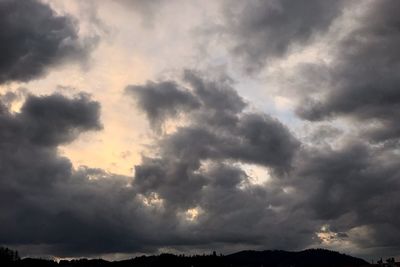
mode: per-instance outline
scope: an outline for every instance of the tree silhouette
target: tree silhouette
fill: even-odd
[[[20,258],[18,252],[19,251],[15,251],[8,248],[2,247],[0,247],[0,263],[4,264],[5,263],[7,264],[20,260]]]

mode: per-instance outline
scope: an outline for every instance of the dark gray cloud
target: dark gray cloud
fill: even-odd
[[[182,90],[199,104],[189,110],[185,110],[186,125],[178,127],[174,133],[164,135],[157,143],[158,152],[156,157],[145,157],[140,165],[135,166],[135,179],[133,185],[142,195],[149,196],[155,193],[163,200],[165,209],[173,214],[185,214],[189,209],[197,208],[200,216],[194,223],[188,222],[190,233],[185,233],[187,242],[197,244],[193,247],[211,243],[216,243],[257,247],[283,247],[298,248],[312,241],[312,235],[304,234],[316,228],[312,222],[288,221],[281,224],[286,231],[276,232],[276,223],[284,218],[289,211],[288,206],[293,205],[293,199],[282,191],[285,182],[278,179],[269,186],[251,184],[247,173],[239,165],[245,163],[264,167],[270,170],[272,176],[276,173],[281,175],[290,170],[291,162],[299,146],[299,142],[294,138],[285,126],[275,119],[265,114],[247,112],[245,102],[232,87],[229,79],[218,80],[210,79],[197,72],[186,70],[184,74],[184,81],[188,82],[189,87]],[[161,82],[142,87],[141,90],[149,90],[158,94],[151,103],[156,106],[161,95],[166,102],[174,103],[173,97],[179,94],[175,91],[168,95],[169,90],[162,91],[165,84]],[[295,222],[305,233],[294,233],[291,229]],[[147,105],[141,105],[147,115],[155,108]],[[300,211],[293,216],[303,216],[307,211]],[[135,87],[129,86],[126,90],[130,91]],[[184,86],[175,86],[176,89]],[[171,107],[167,106],[166,111]]]
[[[324,66],[317,66],[329,73],[329,89],[316,99],[312,94],[298,107],[298,114],[302,117],[309,120],[319,120],[339,116],[346,116],[373,126],[366,129],[364,133],[374,141],[381,141],[399,138],[400,132],[397,121],[399,114],[400,93],[399,88],[400,82],[398,73],[400,68],[400,54],[398,48],[400,44],[400,21],[395,10],[400,7],[397,1],[384,0],[371,2],[366,11],[358,20],[358,25],[338,43],[333,54],[334,58],[332,64]]]
[[[78,26],[70,17],[57,15],[49,6],[36,0],[0,0],[0,49],[1,53],[0,62],[0,83],[15,81],[20,81],[25,82],[44,75],[50,67],[59,65],[63,62],[70,61],[80,61],[86,59],[91,49],[93,49],[97,41],[96,38],[83,40],[78,37]]]
[[[343,1],[320,1],[316,0],[298,1],[283,0],[273,1],[263,1],[254,0],[250,1],[225,1],[223,7],[223,11],[225,15],[225,24],[223,28],[228,35],[232,44],[232,53],[237,56],[243,59],[244,67],[247,71],[252,72],[259,70],[270,60],[285,55],[294,45],[305,44],[319,32],[326,31],[334,19],[339,16],[343,7]]]
[[[184,89],[179,89],[177,84],[171,81],[156,83],[149,81],[145,86],[130,86],[126,88],[126,92],[133,95],[137,102],[138,106],[145,111],[153,129],[159,129],[167,118],[178,116],[180,112],[196,108],[199,104],[195,98],[188,92]]]
[[[394,215],[400,212],[398,197],[400,190],[398,166],[400,158],[393,150],[371,147],[358,140],[348,140],[340,148],[330,149],[326,147],[322,149],[308,148],[300,153],[301,157],[297,158],[292,176],[298,178],[292,184],[304,198],[297,204],[301,207],[306,207],[310,212],[312,220],[318,220],[326,223],[333,232],[347,235],[345,239],[354,243],[356,248],[370,249],[385,248],[389,254],[398,250],[398,246],[393,240],[399,237],[400,224],[398,218]]]
[[[33,142],[37,144],[53,146],[59,144],[69,142],[76,138],[79,133],[91,130],[98,130],[102,128],[98,118],[100,106],[97,102],[90,101],[87,95],[83,94],[78,96],[71,101],[58,94],[54,94],[45,98],[34,96],[29,96],[26,100],[17,119],[22,121],[22,124]]]
[[[2,118],[3,123],[2,134],[4,138],[12,137],[23,142],[29,142],[37,145],[50,146],[50,147],[69,142],[75,138],[82,132],[89,130],[98,130],[102,127],[99,121],[99,113],[100,107],[99,103],[90,100],[89,96],[82,94],[70,99],[58,94],[54,94],[49,96],[41,97],[30,95],[26,96],[26,99],[19,113],[10,113],[7,106],[3,105]],[[6,97],[11,94],[5,94]]]
[[[207,109],[211,109],[216,111],[216,115],[219,115],[224,112],[229,113],[236,114],[242,111],[246,106],[245,101],[237,93],[231,86],[232,80],[228,77],[224,77],[219,81],[204,81],[195,71],[189,70],[184,70],[184,80],[188,82],[192,86],[195,93],[199,98],[203,104]]]

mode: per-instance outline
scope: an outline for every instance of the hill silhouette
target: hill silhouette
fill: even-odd
[[[333,251],[322,249],[311,249],[298,252],[291,252],[279,250],[257,251],[243,251],[226,256],[229,262],[234,263],[234,266],[259,266],[284,267],[288,266],[305,267],[309,267],[352,266],[359,266],[368,265],[368,263],[362,259],[343,254]]]
[[[191,256],[167,254],[163,254],[155,256],[142,256],[127,260],[115,261],[108,261],[101,259],[88,259],[62,260],[58,262],[51,260],[28,258],[20,259],[17,252],[5,248],[1,248],[0,252],[0,265],[6,267],[51,267],[55,266],[60,267],[105,267],[109,266],[122,267],[128,266],[133,267],[157,267],[161,266],[188,267],[208,266],[229,267],[257,267],[261,266],[268,267],[346,267],[352,267],[369,265],[364,260],[336,252],[323,249],[311,249],[298,252],[291,252],[279,250],[255,251],[243,251],[228,255],[221,255],[217,256],[215,252],[210,255],[197,255]]]

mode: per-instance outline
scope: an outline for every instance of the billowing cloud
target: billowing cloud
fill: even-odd
[[[17,116],[33,143],[52,146],[71,141],[76,138],[79,133],[90,130],[100,130],[101,126],[98,119],[100,105],[96,102],[90,101],[86,95],[82,94],[71,100],[67,99],[61,95],[55,94],[44,98],[35,96],[29,96],[22,107],[20,112]]]
[[[72,18],[56,14],[48,5],[44,4],[37,0],[28,0],[24,1],[20,0],[1,0],[0,5],[0,49],[1,53],[0,68],[0,83],[15,81],[20,81],[25,82],[34,79],[43,75],[47,72],[49,68],[59,65],[63,62],[70,61],[80,61],[86,59],[90,51],[97,42],[96,38],[81,40],[78,35],[78,26]]]
[[[136,99],[137,97],[137,103],[140,108],[146,111],[147,116],[154,130],[155,129],[159,129],[164,121],[169,117],[176,117],[181,112],[195,108],[199,105],[195,98],[188,92],[178,88],[177,83],[171,82],[163,82],[159,83],[149,82],[143,86],[129,86],[126,90],[128,93],[133,94]]]
[[[184,114],[183,119],[185,123],[170,133],[166,133],[157,143],[157,156],[143,158],[142,164],[135,166],[135,179],[133,185],[140,193],[149,198],[156,196],[161,200],[165,209],[173,214],[177,214],[187,221],[190,233],[185,233],[189,243],[200,245],[212,242],[239,244],[256,247],[262,245],[295,248],[310,242],[313,235],[304,235],[290,230],[294,221],[306,232],[312,231],[313,225],[306,222],[302,224],[298,220],[282,222],[283,218],[288,215],[293,199],[282,190],[284,182],[276,178],[275,173],[282,175],[290,170],[291,162],[299,146],[299,142],[294,138],[287,128],[277,120],[265,114],[246,111],[246,103],[233,88],[229,79],[216,80],[208,78],[197,72],[186,69],[183,80],[188,83],[187,87],[171,81],[166,84],[175,84],[174,91],[165,87],[166,82],[152,83],[142,86],[130,86],[125,89],[128,93],[148,90],[150,94],[154,94],[152,103],[155,107],[151,106],[144,93],[132,95],[137,102],[144,101],[147,105],[139,105],[150,118],[154,108],[163,109],[157,100],[162,98],[166,103],[175,103],[173,99],[176,95],[185,94],[191,103],[198,103],[190,109],[182,105],[174,105],[174,115],[178,116],[178,110]],[[263,170],[265,175],[276,181],[267,185],[255,185],[250,182],[251,178],[241,164],[248,164]],[[277,221],[282,221],[281,226],[288,230],[280,233],[275,232]],[[305,215],[300,211],[294,217]],[[171,106],[165,106],[166,113]]]

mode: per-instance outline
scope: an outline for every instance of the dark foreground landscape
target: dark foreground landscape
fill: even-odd
[[[167,254],[163,254],[156,256],[142,256],[131,259],[111,262],[101,259],[91,259],[63,260],[58,262],[51,260],[28,258],[20,259],[17,252],[7,249],[1,249],[1,266],[24,266],[28,267],[33,266],[86,266],[90,267],[101,266],[130,266],[134,267],[171,266],[183,266],[187,267],[194,266],[221,266],[240,267],[244,266],[285,267],[293,266],[300,267],[337,267],[374,266],[368,264],[365,260],[336,252],[322,249],[311,249],[298,252],[291,252],[278,250],[262,251],[243,251],[228,255],[217,255],[215,252],[209,255],[201,255],[191,256]]]

